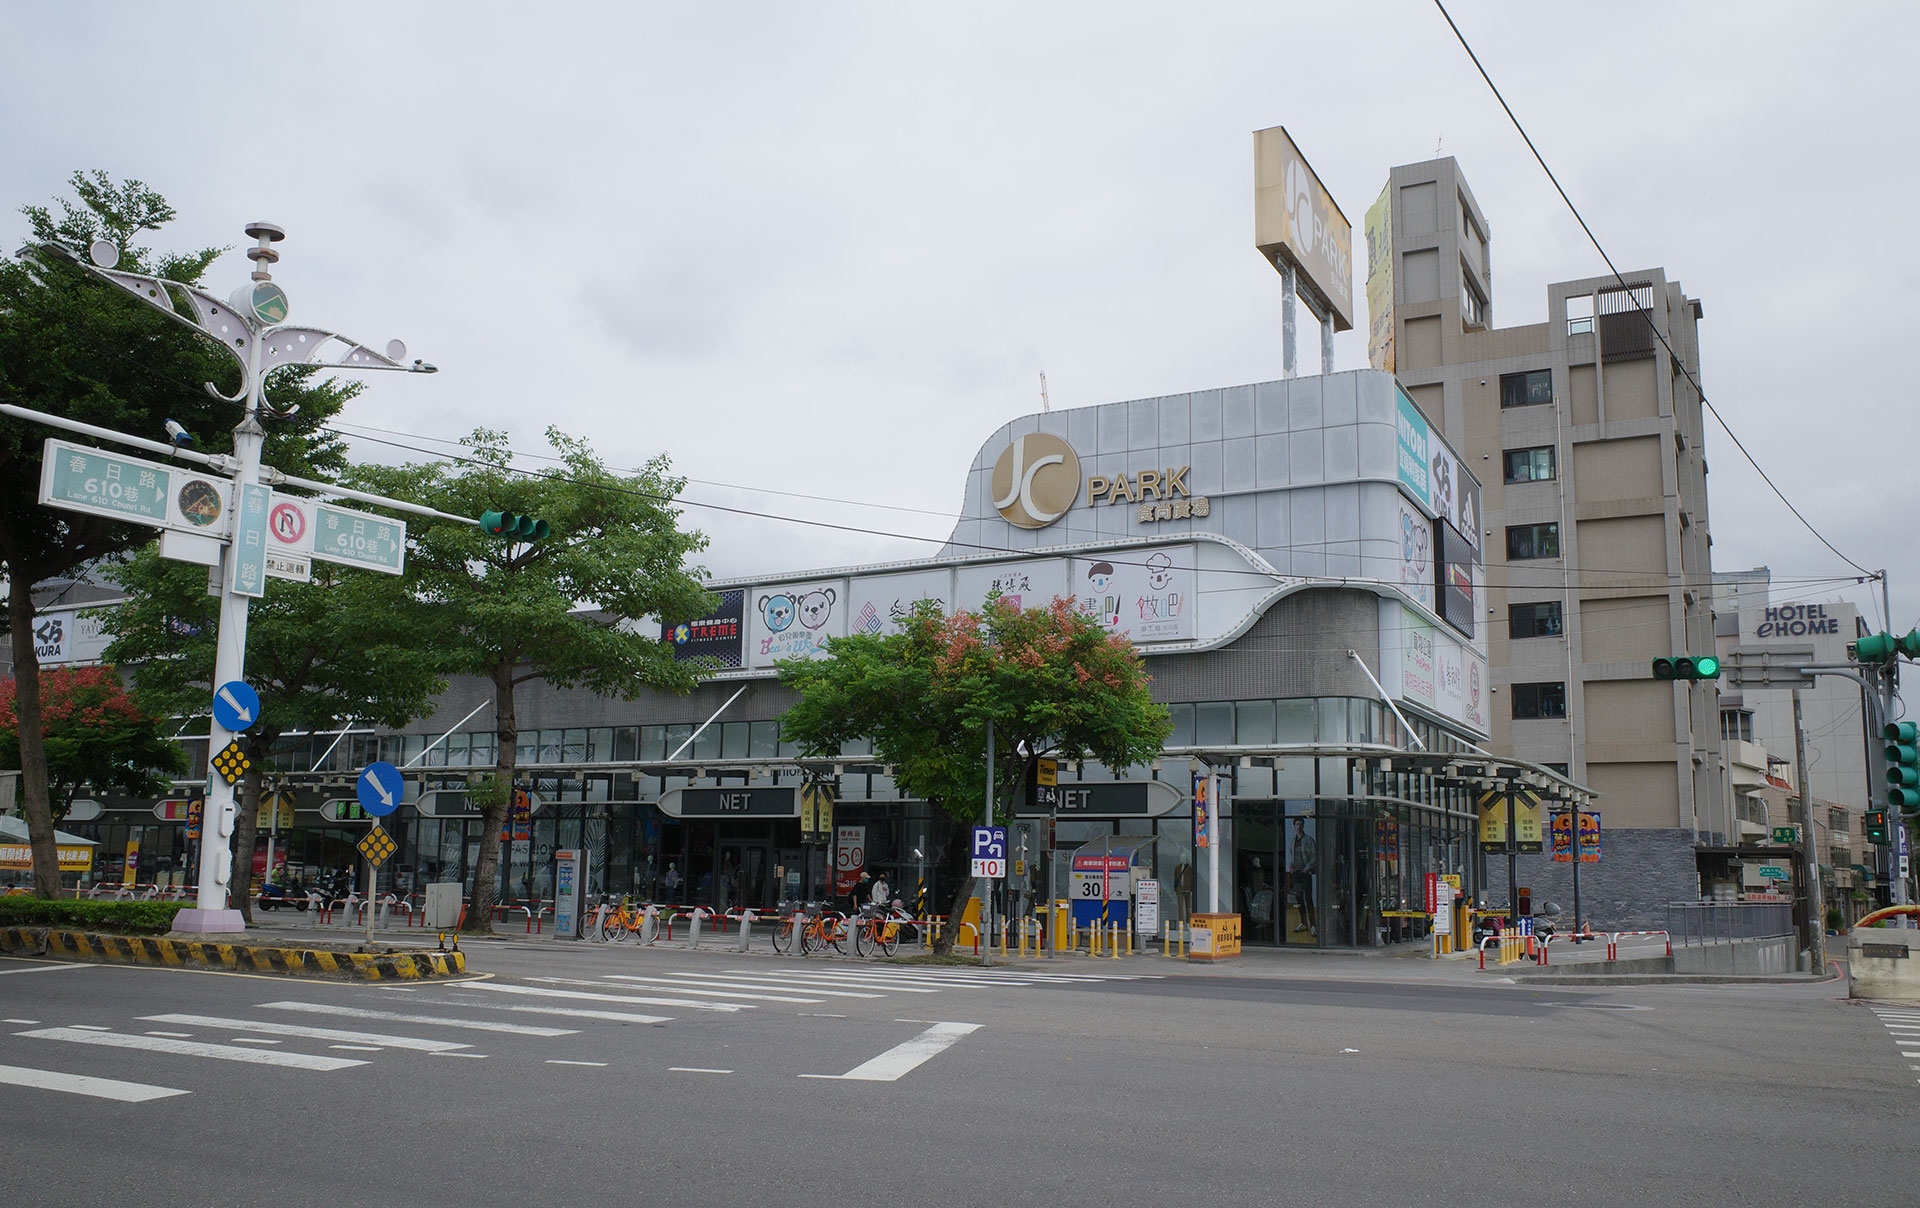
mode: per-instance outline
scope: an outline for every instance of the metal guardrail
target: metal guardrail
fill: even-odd
[[[1667,906],[1667,928],[1673,944],[1686,947],[1795,934],[1791,903],[1674,903]]]

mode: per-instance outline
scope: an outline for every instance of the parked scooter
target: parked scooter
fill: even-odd
[[[275,911],[285,904],[303,913],[308,907],[307,895],[296,887],[290,887],[278,882],[270,881],[261,884],[257,904],[261,910]]]

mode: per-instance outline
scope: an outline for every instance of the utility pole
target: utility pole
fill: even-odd
[[[1797,774],[1799,789],[1799,817],[1802,833],[1808,924],[1808,946],[1813,974],[1823,977],[1826,965],[1824,951],[1824,908],[1807,765],[1806,738],[1802,716],[1802,691],[1796,688],[1792,694],[1796,746]]]

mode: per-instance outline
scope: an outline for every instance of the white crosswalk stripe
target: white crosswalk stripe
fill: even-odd
[[[260,1008],[390,1022],[411,1023],[460,1029],[545,1037],[555,1037],[579,1034],[576,1029],[553,1028],[496,1021],[466,1019],[385,1011],[329,1004],[292,1001],[278,1001],[259,1004]],[[659,1022],[658,1017],[642,1017],[648,1022]]]
[[[719,990],[767,990],[777,988],[782,984],[799,985],[799,983],[753,982],[731,977],[724,980],[687,974],[670,973],[663,977],[649,977],[625,974],[610,974],[606,976],[619,981],[681,987],[698,987],[702,992],[719,994]],[[822,989],[808,984],[803,992],[834,997],[879,998],[884,996],[876,992],[841,989]],[[773,1001],[794,1001],[818,1005],[821,998],[794,999],[762,994],[746,995],[726,995],[730,997],[768,998]]]
[[[141,1017],[143,1021],[194,1027],[227,1029],[271,1036],[324,1040],[345,1043],[372,1044],[390,1048],[435,1052],[470,1048],[469,1044],[357,1031],[312,1027],[274,1021],[257,1021],[186,1014],[161,1014]]]
[[[553,997],[557,998],[643,1005],[668,1006],[726,1012],[755,1009],[752,1004],[724,1003],[684,998],[645,997],[553,988],[540,986],[524,986],[495,982],[472,982],[458,988],[463,992],[483,992]]]
[[[1906,1009],[1874,1007],[1873,1012],[1887,1029],[1896,1046],[1920,1043],[1920,1012]],[[1909,1059],[1920,1059],[1920,1050],[1910,1050],[1902,1048],[1898,1050],[1901,1057]],[[1909,1068],[1913,1070],[1920,1070],[1920,1064]]]
[[[0,1065],[0,1084],[56,1091],[124,1102],[136,1103],[192,1093],[186,1090],[125,1081],[6,1065]]]
[[[590,1009],[472,1002],[468,1001],[422,1000],[437,1005],[446,1005],[470,1008],[632,1024],[660,1024],[671,1022],[673,1017],[637,1013]]]
[[[17,1033],[17,1036],[177,1055],[318,1071],[333,1071],[367,1064],[365,1060],[327,1057],[287,1051],[243,1047],[101,1031],[57,1027]]]
[[[696,987],[707,996],[717,998],[818,1005],[823,999],[761,993],[747,993],[715,988],[720,983],[702,982]],[[565,985],[625,990],[649,988],[644,986],[631,986],[622,983],[654,981],[654,979],[625,977],[616,974],[609,976],[623,979],[619,981],[606,981],[552,977],[532,977],[527,980],[547,985]],[[674,988],[696,988],[668,982]]]

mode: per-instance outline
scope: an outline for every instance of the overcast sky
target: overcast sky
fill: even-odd
[[[1002,422],[1037,409],[1042,370],[1056,409],[1279,378],[1279,279],[1252,248],[1251,130],[1284,123],[1356,225],[1395,164],[1456,155],[1492,226],[1493,316],[1500,327],[1544,320],[1546,283],[1605,271],[1431,3],[1062,4],[60,5],[0,0],[1,234],[17,247],[19,204],[48,201],[82,167],[147,181],[180,210],[162,246],[234,245],[208,277],[223,292],[244,277],[242,225],[263,218],[289,231],[278,273],[298,319],[379,344],[397,335],[443,371],[433,378],[376,375],[346,422],[445,440],[485,423],[539,454],[548,423],[585,437],[615,466],[668,452],[695,499],[871,529],[945,537],[976,448]],[[1918,191],[1911,54],[1920,17],[1909,4],[1502,4],[1454,0],[1450,10],[1620,267],[1663,266],[1703,303],[1704,385],[1759,463],[1841,550],[1867,567],[1890,566],[1899,629],[1920,621],[1920,492],[1911,476],[1915,383],[1897,371],[1920,301],[1908,202]],[[1782,578],[1851,573],[1788,515],[1718,428],[1708,428],[1716,570],[1769,564]],[[715,574],[748,574],[924,555],[936,545],[693,509]],[[1338,369],[1365,366],[1364,324],[1338,338]],[[410,455],[365,442],[369,459]]]

